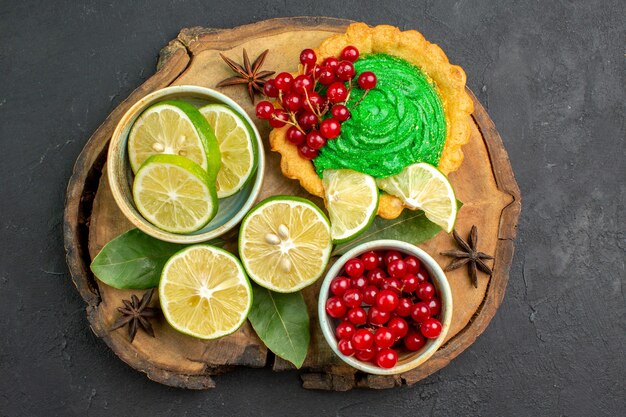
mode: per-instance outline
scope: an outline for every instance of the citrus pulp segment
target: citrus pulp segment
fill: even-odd
[[[315,282],[322,274],[328,262],[332,247],[329,221],[320,209],[308,200],[296,197],[278,196],[269,198],[258,204],[243,220],[239,235],[239,253],[243,264],[251,279],[264,287],[277,292],[295,292]]]
[[[217,188],[218,198],[228,197],[239,191],[252,175],[256,166],[256,144],[253,138],[253,134],[246,121],[238,114],[226,105],[218,104],[210,104],[199,109],[201,113],[213,129],[220,149],[221,159],[221,168],[217,175]]]
[[[174,233],[190,233],[198,230],[205,226],[216,214],[218,206],[217,197],[214,183],[209,180],[208,175],[200,166],[188,159],[177,155],[155,155],[148,158],[140,168],[135,178],[132,191],[135,204],[142,216],[159,228]]]
[[[204,339],[214,339],[233,333],[244,323],[252,304],[252,291],[244,270],[237,258],[224,250],[207,245],[194,245],[181,250],[169,259],[163,270],[159,286],[160,303],[165,317],[170,324],[177,330],[192,336]]]

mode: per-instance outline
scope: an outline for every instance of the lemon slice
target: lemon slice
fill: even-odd
[[[401,199],[406,206],[411,209],[419,209],[423,210],[427,218],[449,233],[454,228],[457,212],[457,205],[454,190],[445,175],[432,165],[425,163],[418,163],[406,167],[402,172],[396,175],[376,180],[378,185],[384,191]]]
[[[256,148],[251,131],[244,119],[229,107],[218,104],[210,104],[199,109],[201,113],[212,127],[218,142],[221,156],[221,168],[217,175],[217,193],[219,199],[233,195],[242,188],[251,176],[256,166]]]
[[[158,103],[148,108],[140,115],[131,128],[128,140],[128,149],[129,159],[133,172],[137,173],[143,162],[153,155],[160,154],[169,154],[183,156],[198,164],[209,173],[209,178],[214,178],[219,170],[220,163],[219,148],[212,129],[197,109],[189,103],[177,100],[166,100]]]
[[[206,245],[194,245],[181,250],[169,259],[163,269],[159,286],[159,295],[162,310],[166,319],[176,330],[192,336],[204,339],[214,339],[233,333],[244,323],[252,304],[252,293],[250,284],[240,263],[235,256],[221,249]]]
[[[197,231],[203,227],[213,218],[217,211],[218,205],[215,187],[209,180],[208,175],[199,165],[184,157],[173,155],[155,155],[147,159],[137,173],[133,185],[133,196],[136,207],[143,217],[158,227],[166,231],[183,234]]]
[[[346,169],[323,171],[323,184],[325,192],[325,200],[331,223],[331,235],[334,243],[342,243],[354,238],[368,227],[375,217],[377,211],[379,195],[377,186],[374,178],[366,174]]]
[[[296,197],[277,196],[266,199],[253,208],[243,220],[239,235],[239,253],[243,264],[250,278],[262,286],[271,290],[284,293],[297,291],[315,282],[322,274],[328,262],[332,246],[329,221],[320,209],[308,200]]]

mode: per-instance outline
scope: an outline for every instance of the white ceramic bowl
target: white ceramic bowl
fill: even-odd
[[[321,286],[318,305],[318,311],[319,323],[326,341],[338,357],[351,366],[363,372],[380,375],[390,375],[403,373],[415,368],[432,356],[442,344],[450,326],[452,315],[452,295],[447,279],[442,269],[433,258],[420,248],[406,242],[394,240],[376,240],[359,245],[347,252],[336,261],[329,270]],[[442,324],[441,334],[435,339],[428,339],[424,347],[420,351],[400,353],[396,366],[389,369],[381,368],[370,363],[361,361],[352,356],[345,356],[338,350],[336,337],[334,331],[337,320],[329,316],[325,310],[325,305],[329,295],[330,282],[338,275],[347,261],[364,253],[371,250],[392,250],[416,256],[428,272],[442,304],[439,318]]]
[[[136,103],[123,115],[112,136],[108,151],[107,168],[108,178],[113,196],[119,208],[132,224],[144,232],[158,239],[175,243],[188,244],[208,241],[224,234],[234,228],[252,207],[260,192],[264,175],[265,161],[263,146],[260,135],[253,122],[244,110],[230,98],[212,89],[196,86],[181,85],[164,88],[147,95]],[[190,234],[175,234],[158,228],[142,217],[135,207],[132,195],[132,187],[133,175],[128,158],[127,142],[130,129],[140,114],[146,109],[157,102],[169,99],[182,99],[199,106],[211,103],[220,103],[225,104],[242,116],[250,128],[257,147],[256,171],[242,189],[233,196],[219,200],[219,208],[215,217],[202,229]]]

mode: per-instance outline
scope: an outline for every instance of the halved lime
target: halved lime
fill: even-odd
[[[374,178],[366,174],[346,169],[323,171],[323,183],[325,194],[325,200],[331,223],[331,234],[334,243],[342,243],[354,238],[368,227],[375,217],[378,208],[379,192]]]
[[[209,173],[209,178],[214,178],[219,170],[220,163],[219,148],[212,128],[196,108],[189,103],[178,100],[168,100],[154,104],[143,112],[134,123],[131,129],[128,140],[128,147],[129,159],[133,172],[137,173],[140,167],[150,156],[160,154],[167,154],[183,156],[198,164]]]
[[[233,333],[244,323],[252,304],[252,293],[250,284],[240,263],[235,256],[221,249],[206,245],[194,245],[181,250],[169,259],[163,269],[159,286],[160,304],[166,320],[177,330],[186,334],[203,339],[214,339]]]
[[[215,186],[209,179],[208,174],[197,164],[186,158],[175,155],[155,155],[148,158],[138,171],[133,184],[133,196],[136,207],[143,217],[161,229],[175,233],[190,233],[198,230],[205,226],[217,213],[218,204]]]
[[[217,175],[217,194],[219,198],[231,196],[241,189],[248,180],[256,167],[256,144],[246,121],[238,114],[226,105],[216,104],[211,104],[198,109],[212,127],[219,145],[221,157],[221,168]]]
[[[307,199],[288,196],[275,196],[264,200],[249,212],[242,222],[239,235],[239,253],[243,264],[250,278],[262,286],[271,290],[284,293],[297,291],[313,283],[322,275],[330,257],[332,246],[329,221],[320,209]]]
[[[457,204],[454,191],[447,177],[433,166],[426,163],[418,163],[406,167],[402,172],[394,176],[378,179],[377,184],[384,191],[401,199],[405,205],[411,209],[419,209],[423,210],[427,218],[444,229],[448,233],[452,231],[455,223],[457,212]]]

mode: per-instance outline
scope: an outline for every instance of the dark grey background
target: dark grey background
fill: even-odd
[[[0,8],[0,176],[1,180],[0,219],[0,416],[142,416],[248,415],[253,416],[335,415],[342,416],[406,415],[529,415],[606,416],[626,414],[625,202],[626,2],[622,1],[384,1],[182,1],[178,0],[98,2],[2,0]],[[62,218],[65,190],[75,159],[88,138],[114,107],[154,72],[157,52],[185,26],[229,27],[273,17],[295,15],[328,15],[417,29],[444,48],[451,61],[465,67],[469,85],[487,108],[500,131],[522,191],[523,207],[509,285],[502,307],[483,336],[448,367],[412,387],[378,392],[358,390],[346,393],[309,392],[301,388],[297,373],[274,374],[268,370],[240,370],[217,379],[217,389],[195,393],[161,386],[126,366],[89,330],[82,301],[69,281],[62,243]]]

